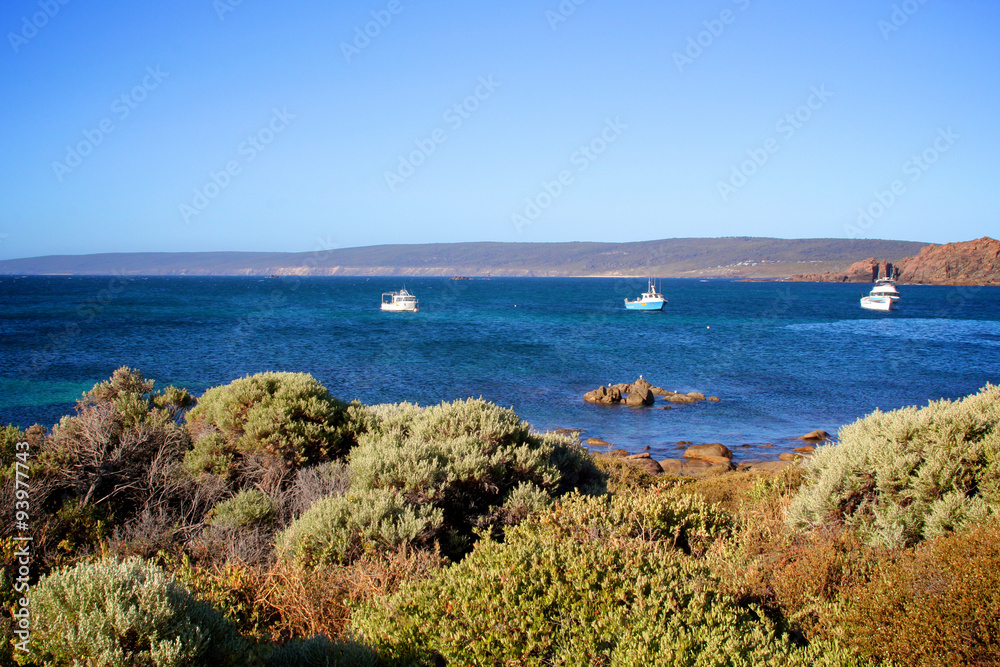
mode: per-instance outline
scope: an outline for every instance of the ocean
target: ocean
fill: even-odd
[[[376,403],[408,401],[425,405],[477,396],[514,410],[537,430],[571,428],[635,453],[647,447],[655,458],[678,456],[678,441],[727,444],[739,461],[769,459],[802,444],[796,437],[818,428],[832,433],[869,413],[966,395],[1000,379],[1000,287],[901,286],[901,309],[886,314],[861,310],[858,299],[871,285],[665,279],[659,284],[669,303],[662,312],[625,311],[622,299],[636,297],[647,287],[645,278],[513,278],[471,279],[375,277],[4,277],[0,277],[0,423],[51,425],[71,411],[78,396],[123,364],[140,370],[160,387],[173,384],[196,393],[246,375],[270,370],[312,373],[339,399]],[[603,384],[633,381],[640,376],[665,389],[719,396],[720,402],[639,408],[584,403],[582,394]],[[421,300],[419,313],[380,312],[380,294],[404,286]]]

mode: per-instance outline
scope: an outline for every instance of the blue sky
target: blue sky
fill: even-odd
[[[1000,4],[994,2],[725,0],[668,2],[585,0],[444,2],[403,0],[274,3],[258,0],[188,0],[160,3],[7,0],[0,10],[0,78],[5,93],[0,100],[0,258],[127,251],[298,251],[374,244],[473,241],[622,241],[697,236],[862,237],[947,242],[998,234],[1000,134]]]

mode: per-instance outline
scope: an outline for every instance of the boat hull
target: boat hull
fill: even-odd
[[[651,311],[659,311],[663,309],[665,301],[661,300],[657,300],[633,301],[625,300],[625,308],[630,310]]]
[[[888,297],[862,297],[860,302],[863,309],[879,311],[889,311],[893,309],[894,305],[894,300]]]
[[[381,306],[381,310],[391,312],[418,312],[418,308],[416,304],[401,304],[383,303]]]

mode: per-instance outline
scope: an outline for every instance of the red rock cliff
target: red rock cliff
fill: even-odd
[[[902,260],[897,264],[900,271],[900,282],[926,284],[969,285],[1000,285],[1000,242],[987,236],[976,240],[923,247],[918,255]]]
[[[808,274],[793,276],[788,280],[823,282],[872,282],[876,276],[885,276],[892,272],[901,283],[952,285],[1000,285],[1000,242],[987,236],[973,241],[924,246],[918,255],[900,260],[894,266],[889,262],[870,258],[854,263],[844,272],[828,272],[821,274]]]

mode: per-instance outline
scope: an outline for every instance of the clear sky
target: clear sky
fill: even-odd
[[[70,0],[5,0],[0,8],[4,44],[0,48],[0,258],[127,251],[297,251],[387,243],[480,241],[623,241],[692,236],[861,237],[947,242],[997,235],[1000,206],[1000,4],[993,0],[689,0],[614,2],[606,0],[338,1],[186,0],[153,3]]]

